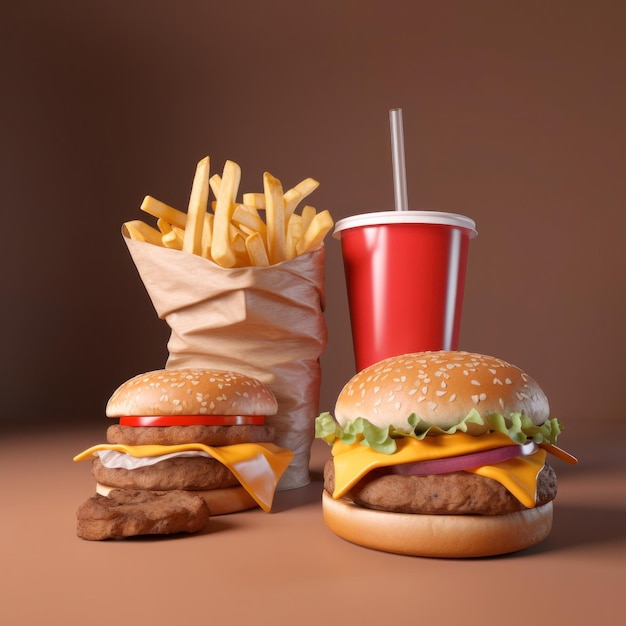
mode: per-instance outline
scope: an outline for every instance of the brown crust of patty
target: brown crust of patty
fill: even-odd
[[[198,443],[217,446],[244,443],[255,443],[272,442],[274,438],[274,427],[268,423],[259,425],[205,426],[201,425],[181,426],[152,426],[146,427],[124,426],[117,424],[109,426],[107,430],[107,443],[133,445],[174,445],[188,443]]]
[[[239,485],[238,481],[229,469],[216,460],[208,457],[175,457],[164,460],[152,465],[130,470],[122,468],[108,468],[103,465],[98,456],[94,456],[92,467],[92,474],[97,482],[120,489],[159,490],[206,490]]]
[[[391,474],[383,468],[370,472],[346,494],[343,498],[373,509],[401,513],[455,515],[497,515],[528,509],[504,487],[495,480],[463,471],[437,475],[419,476],[410,476]],[[546,464],[538,476],[537,485],[537,507],[554,499],[556,495],[557,483],[556,475],[552,467]],[[324,469],[324,487],[331,495],[334,489],[334,462],[329,458]]]
[[[108,496],[96,495],[90,498],[80,506],[77,512],[77,536],[87,540],[101,540],[151,534],[167,534],[184,532],[191,533],[200,531],[206,526],[210,518],[210,511],[203,497],[184,491],[152,492],[140,491],[112,490]]]

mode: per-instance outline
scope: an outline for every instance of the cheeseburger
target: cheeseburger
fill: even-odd
[[[337,399],[334,419],[326,412],[316,419],[316,436],[332,445],[332,455],[324,467],[323,516],[328,527],[343,539],[374,549],[410,555],[457,558],[496,555],[525,549],[542,541],[550,533],[557,485],[554,469],[546,461],[547,453],[573,464],[577,459],[554,445],[562,428],[558,420],[549,416],[549,402],[539,385],[522,370],[497,358],[467,352],[443,351],[407,354],[383,360],[357,373],[345,386]]]
[[[93,446],[75,457],[75,461],[91,459],[97,494],[82,506],[78,513],[78,535],[87,539],[100,539],[141,534],[158,534],[184,531],[195,532],[205,526],[209,516],[235,512],[259,506],[266,511],[270,510],[277,483],[291,461],[294,454],[273,444],[273,427],[264,418],[277,413],[277,401],[270,389],[258,380],[236,372],[208,369],[166,369],[141,374],[125,382],[113,393],[106,407],[107,416],[118,420],[107,429],[107,443]]]

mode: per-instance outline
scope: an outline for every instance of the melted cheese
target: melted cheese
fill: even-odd
[[[205,452],[228,468],[264,511],[270,510],[278,481],[291,462],[293,454],[290,450],[284,449],[270,443],[249,443],[221,446],[211,446],[195,443],[172,445],[147,445],[133,446],[121,444],[100,444],[93,446],[74,457],[75,462],[90,459],[94,453],[105,450],[115,450],[137,458],[156,457],[180,452],[195,451]]]
[[[337,499],[343,496],[364,476],[373,469],[407,463],[458,456],[516,444],[506,435],[498,433],[475,437],[464,433],[432,437],[426,437],[422,440],[405,437],[397,440],[398,447],[396,452],[392,454],[379,453],[367,446],[363,446],[358,443],[346,445],[337,440],[333,445],[332,451],[335,467],[335,489],[332,497]],[[498,481],[523,504],[530,509],[536,505],[536,479],[545,463],[546,451],[541,449],[533,454],[525,457],[518,457],[504,462],[465,470]]]

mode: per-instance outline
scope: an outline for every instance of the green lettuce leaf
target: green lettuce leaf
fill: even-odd
[[[470,424],[486,425],[491,432],[497,432],[507,435],[516,443],[523,444],[527,441],[555,443],[562,429],[560,422],[555,418],[548,419],[544,424],[536,427],[526,415],[519,413],[512,413],[507,417],[497,413],[489,414],[483,418],[476,409],[472,409],[461,422],[447,429],[442,429],[423,420],[413,413],[407,418],[406,428],[397,428],[392,426],[378,427],[365,418],[359,417],[342,428],[327,411],[321,414],[315,419],[315,437],[324,440],[331,446],[337,438],[347,446],[358,442],[381,453],[392,454],[397,450],[396,439],[402,437],[412,437],[420,440],[427,436],[467,432]]]

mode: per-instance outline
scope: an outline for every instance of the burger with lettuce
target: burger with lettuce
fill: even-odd
[[[328,527],[341,538],[369,548],[410,555],[454,558],[489,556],[522,550],[543,541],[551,531],[557,484],[555,471],[546,459],[555,457],[572,464],[578,460],[555,445],[562,428],[560,422],[549,414],[548,400],[536,381],[520,369],[498,358],[468,352],[439,351],[406,354],[384,360],[357,373],[345,386],[337,399],[334,418],[325,412],[316,419],[316,436],[332,445],[332,455],[324,467],[323,516]]]

